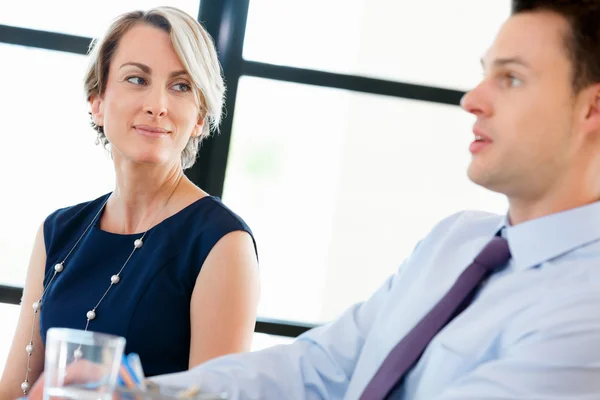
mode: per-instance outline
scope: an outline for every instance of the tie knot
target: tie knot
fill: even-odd
[[[501,237],[497,236],[492,239],[476,257],[475,262],[483,266],[489,270],[493,271],[507,263],[511,256],[507,240]]]

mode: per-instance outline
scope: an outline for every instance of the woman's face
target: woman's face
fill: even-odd
[[[193,94],[191,80],[180,60],[173,48],[168,33],[149,25],[140,23],[134,26],[123,35],[110,63],[105,92],[102,97],[95,96],[90,99],[93,118],[96,124],[103,126],[105,134],[111,144],[112,155],[116,162],[132,162],[138,164],[161,165],[170,166],[181,161],[181,154],[191,136],[199,136],[202,131],[203,120],[199,116],[199,108]]]

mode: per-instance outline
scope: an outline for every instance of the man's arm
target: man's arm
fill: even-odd
[[[312,330],[299,337],[293,344],[269,348],[258,352],[226,356],[212,360],[189,371],[152,378],[154,382],[167,385],[184,386],[199,386],[203,392],[227,392],[231,399],[284,399],[288,398],[317,399],[338,399],[344,396],[366,338],[382,306],[388,299],[389,293],[400,281],[405,282],[410,280],[411,271],[405,263],[395,275],[389,278],[369,300],[363,303],[353,306],[334,322]]]

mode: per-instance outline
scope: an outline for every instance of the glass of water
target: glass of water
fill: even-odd
[[[94,332],[62,328],[50,328],[47,333],[45,360],[44,400],[71,399],[94,400],[110,400],[116,388],[118,374],[125,345],[125,339],[122,337]]]

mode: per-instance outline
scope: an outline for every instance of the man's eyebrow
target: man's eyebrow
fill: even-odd
[[[515,64],[528,68],[530,68],[529,64],[519,57],[506,57],[504,58],[497,58],[492,61],[491,65],[495,67],[501,67],[506,66],[511,64]],[[485,61],[482,57],[480,61],[482,66],[484,68],[486,68],[486,63]]]

